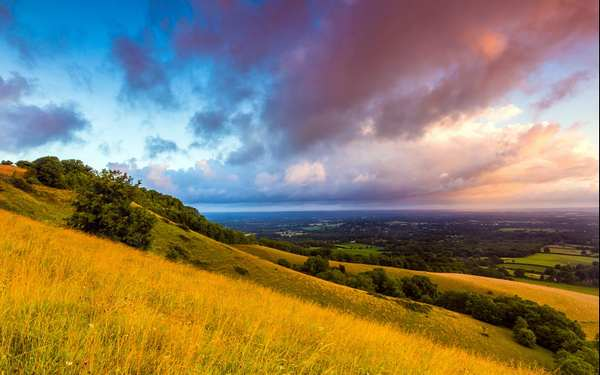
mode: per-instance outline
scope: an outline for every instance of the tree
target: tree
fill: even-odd
[[[312,275],[316,275],[322,272],[329,270],[329,262],[327,259],[320,256],[310,256],[305,262],[302,268],[304,272],[308,273]]]
[[[104,170],[98,175],[93,177],[86,189],[81,189],[73,204],[75,212],[68,220],[68,224],[73,227],[87,232],[107,237],[140,248],[149,248],[151,237],[150,232],[155,221],[154,217],[142,208],[133,206],[133,196],[137,185],[132,185],[132,180],[126,173]]]
[[[65,188],[64,168],[59,159],[53,156],[47,156],[38,159],[33,162],[33,171],[38,181],[44,185],[56,188]]]
[[[12,161],[8,160],[2,160],[0,163],[0,165],[7,165],[11,166],[13,165]]]
[[[425,276],[412,276],[414,277],[402,279],[402,290],[406,297],[416,300],[420,300],[424,295],[428,295],[434,301],[438,296],[437,285],[431,282],[429,278]]]

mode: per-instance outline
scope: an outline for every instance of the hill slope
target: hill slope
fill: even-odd
[[[345,287],[293,271],[191,231],[182,229],[165,219],[160,219],[155,226],[152,233],[153,241],[150,251],[154,253],[194,264],[200,268],[238,278],[242,277],[278,291],[361,317],[396,326],[406,332],[413,332],[433,338],[440,343],[461,347],[473,352],[509,361],[520,361],[524,363],[538,363],[549,368],[553,366],[553,361],[550,353],[540,348],[528,349],[517,344],[512,337],[511,331],[474,320],[470,317],[443,309],[435,308],[427,314],[416,312],[407,307],[405,302],[392,299],[373,296],[361,291]],[[0,198],[11,203],[13,208],[19,202],[26,203],[26,213],[33,217],[40,214],[46,214],[48,206],[57,215],[48,220],[60,225],[70,212],[67,198],[61,199],[68,193],[63,190],[44,188],[33,193],[26,193],[10,186],[0,192]],[[57,197],[49,196],[45,193],[54,193]],[[62,219],[58,213],[62,213]]]
[[[410,270],[391,267],[385,267],[362,264],[331,261],[332,265],[344,264],[348,272],[357,273],[367,271],[377,267],[383,268],[389,273],[398,277],[405,277],[415,275],[426,275],[443,290],[465,290],[480,293],[508,294],[512,295],[516,294],[522,297],[542,304],[546,304],[563,312],[572,319],[578,320],[584,329],[588,338],[593,339],[598,332],[599,316],[599,300],[597,296],[566,290],[508,280],[497,279],[466,274],[448,273],[438,273]],[[279,250],[257,245],[240,245],[236,247],[249,253],[274,262],[281,258],[287,259],[290,263],[302,264],[307,257]]]
[[[164,373],[198,372],[207,373],[408,373],[416,374],[497,373],[536,374],[544,371],[512,367],[473,355],[463,350],[439,345],[424,337],[402,332],[392,325],[362,319],[274,292],[243,280],[236,280],[165,260],[159,257],[77,232],[47,225],[0,210],[0,352],[0,372],[47,373],[159,372]]]

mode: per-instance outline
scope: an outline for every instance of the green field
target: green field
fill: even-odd
[[[514,263],[530,265],[534,265],[548,267],[553,267],[558,264],[565,265],[575,265],[579,264],[590,265],[595,261],[598,261],[598,258],[585,256],[571,255],[547,253],[537,253],[526,257],[512,258],[502,258],[505,263],[509,264]]]
[[[550,251],[550,253],[556,254],[575,255],[582,255],[582,250],[579,248],[582,246],[560,245],[550,245],[545,247]],[[586,252],[591,255],[594,250],[593,247],[586,247]],[[593,255],[597,256],[597,252]]]
[[[335,252],[353,255],[361,255],[365,256],[372,255],[378,255],[380,248],[372,245],[357,243],[346,243],[344,244],[339,244],[335,246]]]
[[[499,265],[499,266],[506,269],[513,270],[517,269],[521,269],[527,272],[537,273],[540,274],[544,272],[546,268],[545,266],[534,265],[528,264],[518,264],[506,263]]]

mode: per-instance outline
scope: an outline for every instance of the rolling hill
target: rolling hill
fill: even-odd
[[[405,333],[412,333],[427,337],[440,344],[458,347],[469,352],[509,362],[535,363],[550,369],[553,365],[551,353],[540,348],[528,349],[517,344],[513,339],[510,330],[494,326],[475,320],[468,316],[437,308],[426,314],[414,311],[408,301],[370,295],[365,292],[342,286],[296,272],[212,239],[190,230],[185,230],[162,217],[153,228],[153,243],[149,252],[167,257],[176,262],[189,263],[202,270],[210,271],[238,279],[242,278],[281,293],[377,323],[393,326]],[[0,205],[5,208],[47,221],[60,226],[71,211],[69,203],[73,196],[70,192],[34,185],[34,192],[24,192],[0,180]],[[11,215],[3,211],[4,216]]]
[[[408,333],[393,323],[364,318],[277,292],[240,278],[236,279],[166,260],[162,257],[78,232],[53,226],[0,210],[0,354],[0,371],[28,373],[98,373],[115,371],[122,373],[172,373],[191,372],[214,373],[401,373],[409,374],[490,373],[544,374],[541,368],[523,368],[516,360],[533,362],[535,350],[527,359],[526,350],[514,346],[524,354],[494,360],[473,354],[474,350],[440,344],[424,334]],[[322,282],[320,287],[350,298],[380,300],[349,289]],[[448,313],[447,322],[457,321],[462,330],[481,328],[480,322],[469,326],[468,318]],[[489,339],[502,352],[503,333],[490,328]],[[251,258],[224,247],[215,251],[231,250],[230,255],[240,261]],[[278,270],[286,279],[291,280],[291,271]],[[383,298],[381,304],[401,306]],[[397,318],[411,320],[410,314],[406,312]],[[421,323],[440,319],[434,314]],[[461,331],[453,333],[458,340]]]
[[[599,300],[598,296],[544,286],[519,282],[465,274],[449,273],[438,273],[410,270],[391,267],[384,267],[362,264],[331,261],[332,265],[343,264],[348,272],[356,273],[368,271],[374,268],[383,268],[390,274],[399,277],[406,277],[414,275],[423,275],[428,277],[443,290],[463,290],[481,293],[507,294],[512,295],[516,294],[524,298],[553,307],[579,322],[590,339],[598,333],[599,315]],[[236,247],[249,253],[274,262],[282,258],[287,259],[290,263],[301,264],[306,260],[305,256],[298,255],[275,249],[257,245],[240,245]]]

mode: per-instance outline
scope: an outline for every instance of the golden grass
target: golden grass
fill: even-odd
[[[544,370],[514,367],[477,356],[460,349],[439,345],[424,337],[403,333],[391,326],[358,318],[296,299],[242,280],[236,280],[167,261],[159,257],[130,249],[125,246],[72,231],[49,226],[0,210],[0,373],[240,373],[251,374],[318,373],[341,374],[357,373],[442,374],[542,374]]]
[[[504,280],[466,274],[450,273],[438,273],[409,270],[391,267],[379,267],[384,269],[389,273],[398,277],[405,277],[418,274],[427,276],[443,290],[464,290],[482,293],[487,293],[517,295],[541,304],[545,304],[564,312],[569,317],[580,322],[588,338],[593,339],[598,332],[599,316],[599,297],[593,295],[541,285],[530,284],[517,281]],[[255,255],[275,262],[280,258],[284,258],[293,263],[302,264],[307,257],[257,245],[244,245],[239,248]],[[330,262],[334,265],[344,264],[347,271],[355,273],[367,271],[376,267],[371,265],[341,262]]]

